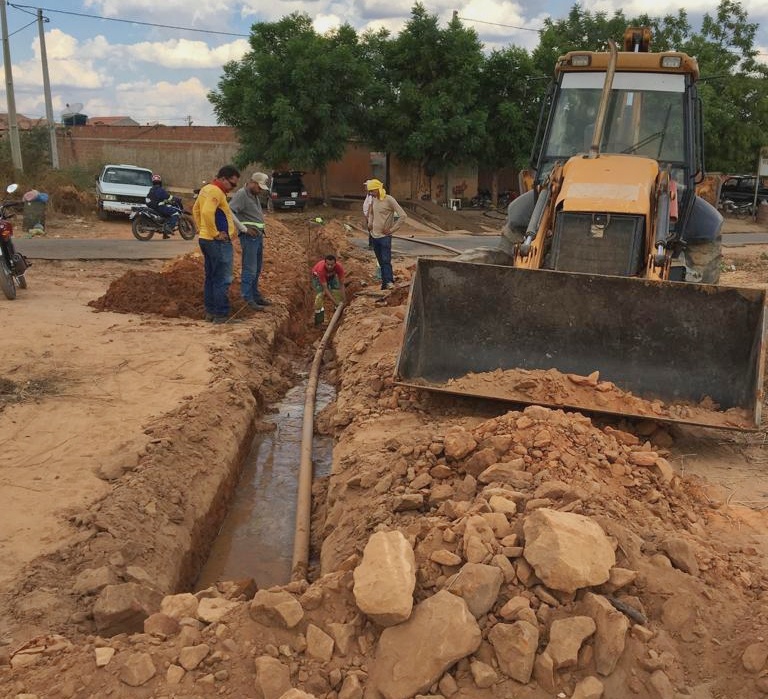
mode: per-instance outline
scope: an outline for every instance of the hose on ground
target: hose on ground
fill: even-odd
[[[312,452],[314,429],[314,413],[319,373],[325,349],[341,317],[345,303],[341,302],[337,307],[316,350],[311,367],[305,395],[298,486],[297,503],[291,576],[292,581],[306,579],[308,573],[309,561],[312,496],[312,479],[313,475]]]

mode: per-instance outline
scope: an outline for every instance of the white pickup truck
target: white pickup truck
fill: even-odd
[[[97,205],[99,218],[105,219],[111,214],[118,214],[129,215],[133,207],[146,204],[146,197],[152,184],[152,171],[148,169],[131,165],[121,164],[109,164],[104,166],[100,174],[96,176]]]

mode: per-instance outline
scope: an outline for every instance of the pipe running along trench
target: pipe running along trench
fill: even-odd
[[[342,302],[337,307],[316,350],[311,367],[306,390],[302,427],[296,515],[291,575],[292,580],[306,579],[308,573],[309,561],[311,518],[311,499],[313,468],[312,459],[312,451],[314,431],[314,409],[322,357],[342,315],[346,302]],[[461,251],[442,244],[408,237],[392,235],[396,239],[433,246],[460,255]]]
[[[293,554],[291,569],[291,580],[307,579],[310,541],[312,478],[313,474],[312,453],[314,426],[314,416],[315,402],[322,358],[327,345],[336,328],[346,302],[341,302],[337,307],[316,350],[311,367],[306,390],[302,427],[302,439],[301,444]]]

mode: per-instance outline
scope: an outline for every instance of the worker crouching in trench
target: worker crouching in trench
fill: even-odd
[[[314,313],[314,324],[317,328],[325,322],[325,300],[327,299],[334,308],[345,301],[344,278],[345,273],[343,267],[337,260],[336,255],[328,254],[314,265],[311,272],[311,285],[315,292]]]

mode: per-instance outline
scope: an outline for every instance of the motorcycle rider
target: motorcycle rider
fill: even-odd
[[[163,238],[166,239],[170,237],[172,232],[177,225],[180,213],[177,208],[174,208],[175,198],[162,186],[162,177],[158,174],[153,174],[152,179],[152,185],[146,197],[146,201],[150,209],[152,209],[166,218],[165,222],[163,226]]]

